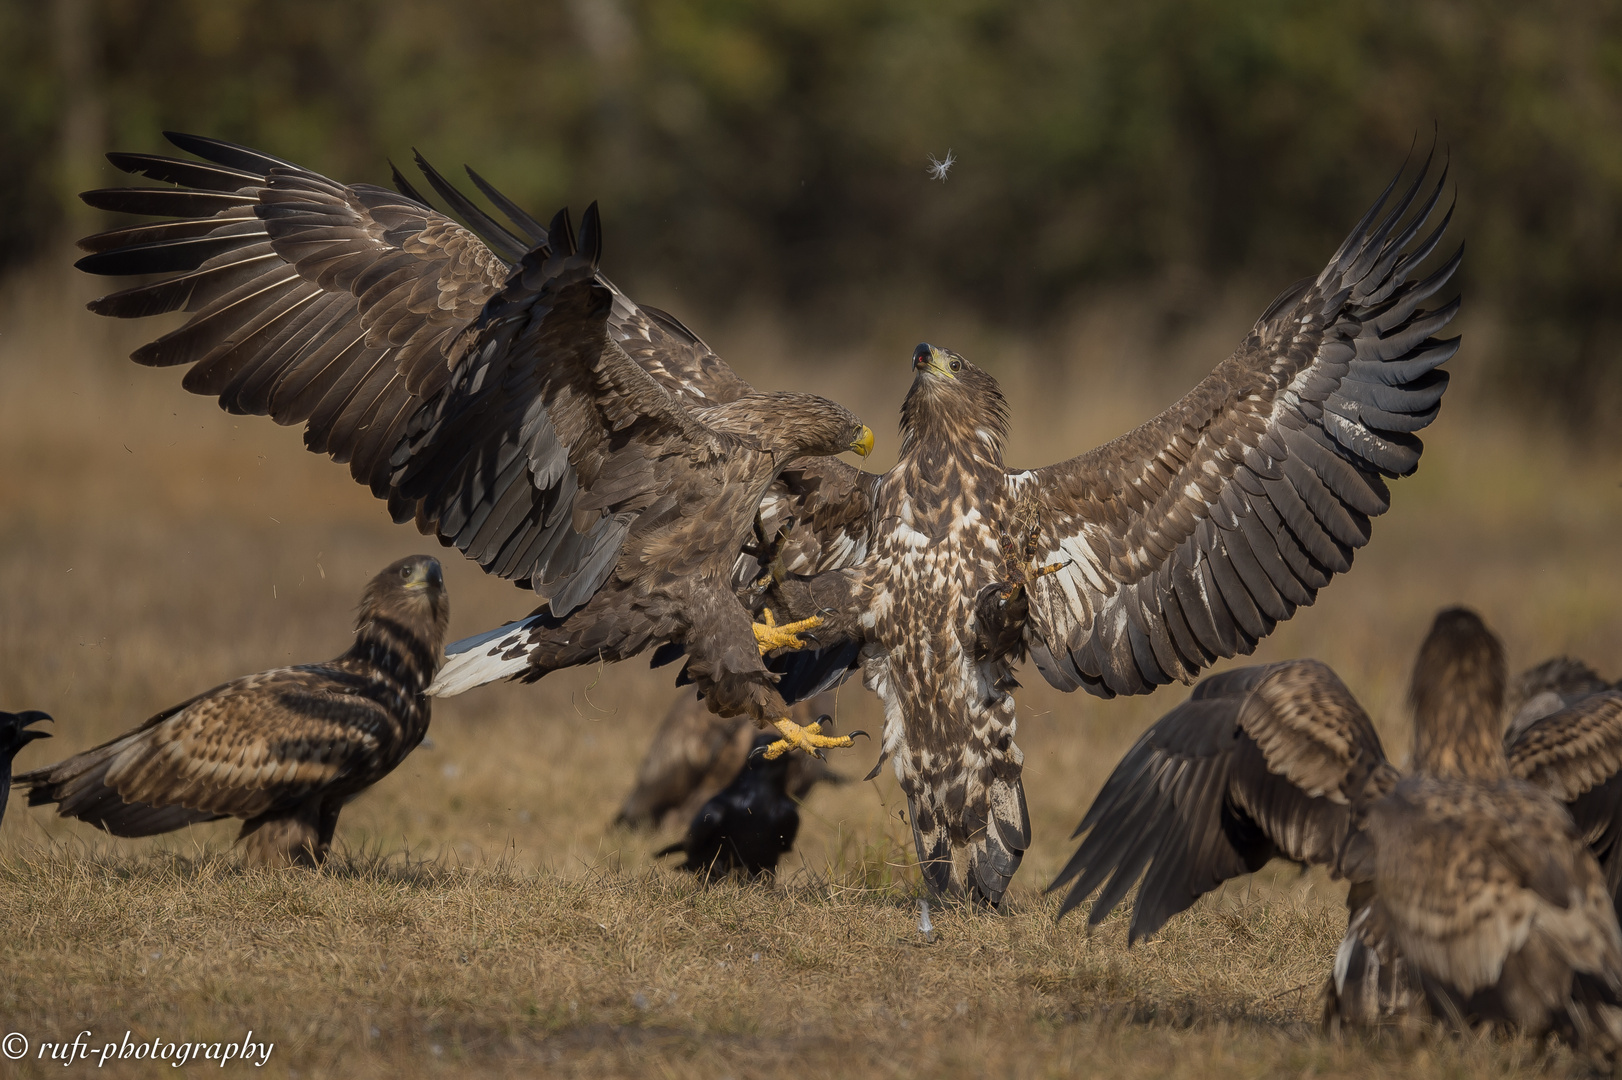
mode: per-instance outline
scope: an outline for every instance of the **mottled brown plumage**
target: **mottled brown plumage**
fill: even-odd
[[[85,820],[119,836],[155,835],[192,823],[235,817],[244,820],[239,840],[249,861],[270,865],[320,863],[328,851],[343,803],[387,775],[420,743],[429,725],[430,703],[424,692],[440,665],[449,612],[439,562],[429,556],[412,556],[394,563],[371,580],[363,594],[352,646],[330,662],[272,670],[234,680],[157,714],[135,730],[54,765],[15,778],[29,790],[29,805],[58,804],[58,814]]]
[[[161,276],[91,303],[104,316],[137,317],[185,309],[188,322],[132,354],[143,365],[188,365],[186,389],[218,396],[225,409],[305,425],[307,446],[343,462],[404,520],[540,596],[542,606],[527,620],[451,646],[436,694],[454,693],[504,675],[537,678],[558,667],[623,659],[655,645],[688,653],[687,672],[718,711],[769,720],[788,713],[756,651],[748,614],[733,595],[733,573],[757,539],[754,522],[762,497],[796,458],[871,449],[871,434],[847,410],[811,394],[757,393],[675,318],[631,302],[598,272],[602,236],[595,204],[585,212],[577,238],[564,211],[545,229],[474,174],[472,179],[509,220],[510,228],[482,211],[419,158],[428,182],[472,228],[439,213],[397,172],[396,190],[343,184],[248,148],[172,133],[170,140],[202,162],[138,154],[111,154],[114,165],[178,187],[96,191],[84,198],[103,209],[176,218],[90,237],[80,267],[95,274]]]
[[[1389,764],[1367,715],[1330,669],[1312,660],[1233,670],[1200,682],[1191,698],[1149,729],[1118,766],[1077,830],[1087,835],[1052,887],[1070,886],[1061,914],[1098,891],[1088,922],[1096,925],[1142,877],[1128,940],[1147,934],[1228,878],[1256,870],[1274,856],[1325,867],[1349,881],[1349,926],[1327,986],[1326,1019],[1361,1025],[1425,1013],[1458,1024],[1496,1021],[1537,1034],[1553,1032],[1612,1051],[1622,1030],[1622,935],[1603,872],[1568,811],[1569,794],[1530,764],[1535,755],[1501,744],[1500,729],[1506,679],[1502,647],[1473,612],[1453,608],[1439,614],[1417,660],[1410,695],[1414,725],[1414,759],[1406,776]],[[1582,757],[1577,741],[1544,730],[1547,748]]]
[[[1567,656],[1561,656],[1548,659],[1524,671],[1511,682],[1508,692],[1507,705],[1511,717],[1509,731],[1511,737],[1537,721],[1593,695],[1618,688],[1583,661]]]
[[[657,828],[669,817],[686,824],[706,802],[736,779],[755,742],[756,730],[741,716],[720,718],[695,693],[680,693],[661,723],[638,770],[636,781],[616,817],[616,823],[636,828]],[[816,783],[844,781],[823,761],[804,754],[794,755],[787,764],[786,793],[795,800],[803,800]],[[788,717],[804,727],[833,712],[833,694],[825,694],[794,704]],[[823,732],[831,731],[831,722],[823,723]]]
[[[1424,232],[1444,185],[1419,198],[1427,167],[1381,219],[1395,181],[1318,275],[1281,294],[1231,356],[1163,414],[1101,448],[1046,468],[1020,471],[1003,463],[1008,411],[994,377],[953,352],[922,344],[914,353],[915,378],[902,409],[902,454],[895,468],[876,480],[837,474],[838,463],[820,463],[770,498],[761,515],[787,532],[777,601],[796,618],[819,613],[821,653],[785,662],[789,694],[821,689],[856,663],[886,706],[884,746],[908,797],[919,860],[934,891],[998,903],[1029,842],[1013,701],[1014,665],[1028,652],[1053,686],[1105,696],[1144,693],[1173,680],[1188,681],[1217,659],[1247,652],[1349,565],[1390,500],[1385,478],[1413,473],[1422,447],[1414,433],[1435,418],[1458,340],[1435,338],[1459,308],[1456,299],[1428,312],[1420,306],[1445,286],[1462,257],[1457,251],[1421,281],[1414,274],[1436,248],[1447,222]]]

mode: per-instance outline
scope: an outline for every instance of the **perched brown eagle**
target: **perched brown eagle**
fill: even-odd
[[[913,353],[914,381],[901,410],[901,460],[880,478],[825,461],[789,473],[763,506],[763,525],[782,538],[776,601],[797,619],[819,618],[818,652],[790,658],[784,689],[790,696],[819,690],[857,664],[885,706],[884,748],[908,798],[918,857],[933,890],[998,903],[1031,839],[1015,727],[1013,664],[1028,652],[1053,686],[1108,696],[1144,693],[1172,680],[1188,681],[1216,659],[1248,652],[1351,563],[1390,501],[1385,479],[1414,472],[1423,446],[1414,434],[1436,417],[1458,339],[1436,339],[1458,309],[1457,298],[1430,312],[1420,306],[1446,285],[1462,258],[1462,247],[1421,281],[1414,274],[1436,248],[1448,221],[1425,233],[1447,175],[1416,205],[1429,162],[1383,218],[1394,180],[1321,272],[1280,294],[1234,353],[1176,404],[1137,429],[1079,457],[1040,469],[1011,469],[1002,459],[1009,418],[996,379],[955,353],[925,344]]]
[[[636,781],[616,817],[616,823],[635,828],[656,828],[669,816],[686,824],[706,802],[726,788],[742,771],[755,743],[755,733],[743,717],[719,717],[692,691],[679,695],[662,721],[638,770]],[[818,782],[841,783],[844,779],[822,760],[808,755],[792,755],[785,774],[785,793],[794,800],[803,800]],[[822,733],[832,732],[831,724],[824,723],[833,709],[833,694],[823,694],[794,704],[788,718],[805,727],[817,722]]]
[[[265,865],[318,864],[326,857],[342,805],[392,771],[421,741],[429,727],[430,703],[424,693],[439,667],[450,612],[439,562],[421,555],[398,560],[374,577],[363,592],[352,647],[330,662],[270,670],[229,682],[161,712],[131,732],[51,766],[15,778],[29,789],[29,805],[58,804],[58,814],[87,821],[121,837],[156,835],[193,823],[236,817],[244,821],[238,840],[249,860]]]
[[[184,387],[218,397],[224,409],[305,425],[307,447],[344,463],[404,520],[541,597],[541,609],[519,623],[458,643],[433,693],[450,694],[506,675],[532,679],[564,666],[629,658],[652,646],[689,656],[686,671],[715,710],[773,723],[798,746],[850,745],[794,724],[759,653],[795,641],[791,627],[751,629],[751,615],[733,592],[735,569],[755,540],[756,508],[781,471],[800,457],[870,452],[873,434],[846,409],[811,394],[756,392],[672,316],[632,303],[597,272],[602,236],[594,203],[575,236],[565,210],[545,229],[471,172],[474,182],[510,220],[511,230],[484,213],[419,158],[430,185],[484,237],[433,209],[396,171],[397,190],[343,184],[254,150],[196,136],[169,134],[170,141],[203,161],[138,154],[108,155],[117,168],[175,186],[91,191],[84,201],[110,211],[170,218],[89,237],[79,268],[102,275],[157,275],[157,280],[95,300],[90,310],[112,317],[140,317],[185,309],[188,321],[132,354],[143,365],[190,365]]]
[[[1622,798],[1593,796],[1622,765],[1622,699],[1539,720],[1505,746],[1501,733],[1506,679],[1502,647],[1475,613],[1454,607],[1439,614],[1416,660],[1410,695],[1414,726],[1413,761],[1406,776],[1388,762],[1369,717],[1329,667],[1311,660],[1237,669],[1207,679],[1140,739],[1112,774],[1077,830],[1087,835],[1052,887],[1071,885],[1060,914],[1097,892],[1088,921],[1097,925],[1141,878],[1128,941],[1145,936],[1227,879],[1256,870],[1275,856],[1325,867],[1350,881],[1348,930],[1328,982],[1326,1019],[1362,1025],[1412,1013],[1456,1023],[1505,1022],[1535,1034],[1554,1031],[1613,1050],[1622,1028],[1622,941],[1613,900],[1620,856],[1611,843]]]

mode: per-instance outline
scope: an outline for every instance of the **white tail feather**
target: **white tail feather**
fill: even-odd
[[[536,616],[531,617],[452,643],[446,647],[447,660],[426,692],[431,697],[450,697],[481,685],[520,673],[529,665],[528,650],[521,647]]]

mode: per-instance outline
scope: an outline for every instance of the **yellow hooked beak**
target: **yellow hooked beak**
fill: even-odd
[[[870,454],[874,446],[874,436],[872,430],[867,426],[863,424],[860,434],[852,443],[849,448],[858,455],[864,458]]]

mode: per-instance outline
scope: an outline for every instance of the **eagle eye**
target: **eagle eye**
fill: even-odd
[[[400,576],[404,579],[409,579],[411,575],[412,569],[410,566],[405,566],[400,569]]]
[[[960,360],[954,359],[950,361],[949,367],[951,371],[955,373],[961,370],[962,365]]]

